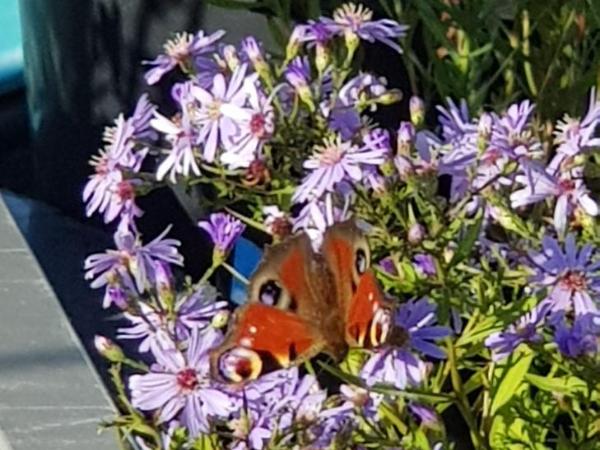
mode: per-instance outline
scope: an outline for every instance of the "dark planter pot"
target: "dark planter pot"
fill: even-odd
[[[29,194],[57,207],[67,214],[83,220],[82,189],[91,170],[88,161],[101,145],[102,129],[122,111],[129,112],[145,87],[141,61],[151,58],[161,50],[162,43],[175,31],[200,29],[205,4],[197,0],[180,0],[165,2],[154,0],[59,0],[51,2],[44,0],[20,0],[24,48],[25,78],[32,137],[33,182]],[[146,238],[153,238],[170,223],[174,224],[172,234],[182,241],[182,249],[192,276],[198,276],[206,265],[208,246],[186,209],[168,189],[142,199],[140,205],[146,212],[139,225]],[[159,86],[151,90],[151,97],[160,104],[169,94]]]

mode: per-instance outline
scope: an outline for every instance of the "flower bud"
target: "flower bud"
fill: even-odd
[[[409,156],[414,143],[415,137],[415,128],[411,123],[403,121],[400,125],[397,135],[397,155]]]
[[[408,231],[408,242],[413,245],[417,245],[421,243],[425,236],[425,229],[422,225],[418,223],[413,223],[410,227]]]
[[[390,105],[399,102],[403,96],[402,92],[398,89],[391,89],[378,96],[375,100],[378,103],[384,105]]]
[[[232,45],[226,45],[223,49],[223,56],[228,69],[232,72],[240,65],[240,61],[237,52],[236,48]]]
[[[213,317],[211,322],[211,326],[218,329],[223,328],[227,325],[228,321],[229,321],[230,313],[228,310],[221,310],[216,313]]]
[[[480,116],[478,123],[478,131],[479,137],[483,139],[488,140],[492,133],[493,119],[492,114],[485,112]]]
[[[99,354],[103,357],[109,361],[117,363],[123,361],[125,357],[123,352],[121,348],[111,340],[105,336],[96,335],[94,338],[94,345]]]
[[[115,304],[119,308],[122,310],[126,310],[128,306],[128,297],[126,291],[120,286],[118,282],[113,282],[109,281],[109,283],[106,288],[103,303],[103,308],[108,308],[111,304]]]
[[[409,104],[410,115],[411,121],[414,126],[418,128],[424,123],[425,113],[425,106],[423,101],[420,97],[416,96],[412,96],[410,99]]]
[[[297,25],[292,32],[288,41],[286,48],[286,61],[290,61],[297,56],[303,38],[306,33],[306,25]]]
[[[155,279],[157,295],[162,305],[168,309],[174,305],[174,296],[172,284],[172,274],[169,265],[158,260],[154,265],[155,273]]]
[[[348,55],[354,55],[354,54],[360,43],[360,37],[348,28],[344,34],[344,40]]]
[[[270,81],[271,76],[269,67],[265,60],[262,50],[259,44],[253,36],[249,36],[242,41],[242,48],[251,62],[255,70],[259,75],[261,79]]]
[[[319,73],[319,74],[323,74],[329,65],[330,61],[330,51],[326,45],[317,42],[316,48],[315,65]]]

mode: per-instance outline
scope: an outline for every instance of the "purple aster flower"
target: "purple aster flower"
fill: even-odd
[[[556,177],[544,171],[532,170],[529,177],[523,176],[517,176],[516,181],[525,184],[523,188],[512,193],[510,197],[512,207],[516,208],[535,203],[551,198],[557,198],[554,213],[554,226],[561,235],[565,233],[567,226],[567,221],[572,215],[576,207],[580,207],[587,215],[594,216],[600,215],[600,209],[597,203],[591,198],[590,193],[581,178],[572,179],[567,171],[564,176]]]
[[[571,327],[568,326],[563,315],[556,325],[555,330],[555,340],[561,353],[569,358],[576,358],[584,356],[594,356],[599,352],[600,332],[600,316],[597,314],[586,314],[575,318]]]
[[[166,348],[156,354],[157,364],[153,366],[149,373],[141,375],[132,375],[129,379],[132,405],[140,410],[156,412],[158,423],[165,423],[176,417],[188,430],[192,438],[207,432],[211,430],[211,418],[225,418],[233,411],[233,402],[230,396],[220,390],[210,379],[209,351],[221,342],[222,336],[216,331],[209,329],[203,333],[193,331],[185,356],[173,347]]]
[[[310,85],[311,75],[309,62],[307,56],[303,57],[296,57],[285,67],[284,76],[286,80],[303,102],[310,106],[314,107]]]
[[[533,135],[529,129],[530,122],[535,105],[527,100],[518,104],[514,104],[509,107],[505,114],[495,120],[492,131],[490,147],[501,151],[512,160],[528,161],[538,155],[541,149],[541,144]]]
[[[408,26],[402,25],[395,21],[390,19],[372,20],[373,15],[372,11],[362,5],[358,5],[351,3],[346,3],[335,10],[333,16],[333,23],[329,24],[337,33],[343,34],[348,45],[355,46],[355,42],[359,39],[365,40],[371,42],[379,41],[395,50],[399,53],[403,53],[401,47],[397,44],[396,40],[405,36]]]
[[[504,331],[493,333],[485,339],[485,345],[492,351],[492,361],[499,361],[509,356],[521,343],[540,343],[543,337],[538,333],[539,329],[544,322],[551,308],[551,303],[546,300],[544,300],[529,312],[522,316],[516,323],[511,325]]]
[[[170,120],[156,111],[151,125],[157,130],[164,133],[166,139],[171,145],[168,156],[161,162],[157,170],[156,178],[159,182],[168,174],[171,182],[175,183],[177,173],[187,177],[192,173],[199,176],[200,170],[196,160],[200,138],[195,123],[195,116],[198,112],[198,108],[191,94],[193,83],[187,82],[176,86],[174,97],[180,106],[181,113]]]
[[[430,303],[425,297],[417,301],[411,301],[399,306],[391,318],[382,310],[380,316],[375,319],[380,321],[383,329],[388,329],[383,346],[375,351],[373,355],[365,364],[360,374],[367,384],[371,386],[379,382],[392,384],[399,389],[420,384],[426,374],[426,365],[419,357],[416,352],[435,358],[445,358],[445,352],[434,344],[436,340],[449,336],[451,332],[447,327],[436,325],[436,306]]]
[[[90,163],[95,168],[95,173],[91,176],[83,191],[83,199],[86,204],[86,216],[91,216],[95,211],[103,214],[105,223],[111,222],[119,216],[128,216],[132,223],[134,218],[142,216],[142,212],[135,202],[135,188],[142,182],[132,175],[138,172],[144,159],[148,152],[148,148],[143,145],[143,141],[150,141],[156,139],[156,135],[150,128],[149,123],[155,108],[148,100],[147,95],[142,95],[138,101],[133,115],[126,120],[122,114],[116,119],[114,127],[107,127],[104,132],[105,150],[100,152],[100,156],[94,157]],[[138,142],[141,147],[136,149]]]
[[[191,67],[191,61],[198,56],[214,50],[214,43],[224,36],[225,31],[220,30],[209,35],[204,35],[204,31],[200,31],[195,35],[188,33],[179,33],[172,39],[167,41],[164,45],[165,53],[160,55],[155,59],[151,61],[146,61],[143,63],[152,67],[145,74],[146,82],[150,85],[157,83],[164,75],[172,70],[178,65],[185,71],[189,71]]]
[[[155,260],[178,265],[183,265],[183,257],[178,253],[177,248],[181,243],[176,239],[164,239],[170,228],[169,226],[163,233],[146,245],[142,245],[138,236],[129,231],[119,230],[115,233],[114,238],[117,248],[103,253],[90,255],[85,261],[84,267],[86,271],[85,278],[92,279],[91,288],[97,288],[112,284],[112,280],[116,275],[123,280],[127,286],[133,285],[133,279],[139,292],[143,292],[148,285],[155,282]]]
[[[151,122],[156,106],[151,103],[147,94],[142,94],[137,103],[133,115],[131,116],[131,120],[134,131],[133,135],[135,139],[143,141],[155,141],[158,137],[157,133],[151,126]],[[137,166],[137,161],[133,164]]]
[[[293,218],[293,231],[303,230],[308,235],[315,250],[320,248],[323,236],[327,228],[335,223],[347,220],[350,216],[349,206],[350,202],[349,196],[344,199],[344,204],[339,208],[335,203],[332,193],[327,193],[323,200],[313,201],[307,203],[302,209],[297,217]]]
[[[242,64],[234,71],[228,84],[223,74],[217,74],[214,79],[212,89],[209,91],[199,86],[192,86],[192,93],[200,103],[200,108],[197,113],[195,123],[200,127],[199,140],[204,144],[203,155],[205,160],[210,163],[214,161],[219,144],[230,140],[237,130],[237,122],[245,117],[241,108],[246,101],[247,93],[243,88],[247,68],[247,64]]]
[[[215,253],[218,253],[222,256],[227,255],[231,249],[236,239],[242,234],[246,226],[237,219],[225,213],[214,213],[210,215],[209,220],[198,222],[198,226],[208,233],[215,247]]]
[[[299,25],[295,28],[298,30],[295,34],[295,38],[300,42],[307,43],[309,48],[315,46],[323,48],[329,43],[334,36],[335,28],[331,19],[322,17],[318,20],[310,20],[305,24]]]
[[[187,341],[194,330],[203,331],[208,329],[216,315],[227,308],[227,301],[217,301],[217,291],[211,285],[201,285],[192,294],[183,296],[176,301],[172,313],[168,313],[165,309],[153,307],[143,302],[139,302],[139,311],[134,314],[127,312],[123,315],[132,325],[118,329],[120,339],[127,339],[140,340],[139,347],[140,352],[152,351],[154,355],[173,342],[177,343]]]
[[[413,265],[416,270],[420,274],[425,277],[431,277],[436,276],[437,272],[436,268],[435,261],[431,255],[427,254],[416,254],[413,258]]]
[[[224,145],[225,151],[221,156],[221,162],[232,169],[249,167],[252,162],[260,158],[263,145],[271,138],[275,129],[275,117],[271,97],[266,97],[258,87],[254,79],[247,78],[244,87],[248,95],[248,107],[237,111],[239,130],[229,138],[232,140]]]
[[[507,164],[510,160],[507,155],[497,148],[491,147],[487,147],[479,158],[475,172],[475,176],[472,184],[474,189],[481,189],[485,186],[490,186],[494,188],[498,188],[502,186],[510,186],[514,183],[513,179],[503,175]]]
[[[256,72],[260,74],[264,72],[268,73],[269,68],[265,60],[265,57],[262,49],[262,45],[252,36],[249,36],[242,40],[241,46],[243,51],[247,58],[252,64]]]
[[[600,292],[600,277],[598,273],[600,263],[595,256],[595,247],[589,244],[578,249],[574,234],[569,234],[565,240],[564,251],[556,240],[547,236],[542,241],[542,252],[529,252],[529,257],[534,265],[535,275],[529,280],[539,288],[549,288],[549,293],[547,297],[550,301],[552,311],[574,311],[576,316],[598,311],[597,305]]]
[[[106,154],[102,154],[98,160],[92,163],[95,167],[96,173],[91,176],[83,191],[83,201],[87,202],[86,209],[86,215],[89,217],[96,212],[103,214],[103,219],[106,224],[121,216],[129,216],[131,224],[136,217],[141,217],[143,213],[136,203],[136,193],[135,188],[143,182],[137,178],[126,179],[122,170],[116,166],[110,167]]]
[[[441,106],[437,106],[439,113],[438,120],[442,128],[442,135],[444,140],[444,144],[449,146],[450,150],[444,155],[440,163],[441,172],[453,175],[462,176],[467,168],[474,163],[477,155],[477,126],[471,118],[468,110],[466,101],[462,99],[459,105],[455,104],[451,99],[447,99],[447,109]]]
[[[360,114],[361,111],[366,108],[370,101],[385,94],[387,90],[385,83],[385,79],[379,79],[372,75],[365,73],[361,73],[345,83],[340,90],[333,107],[329,106],[327,100],[320,106],[324,116],[328,117],[330,128],[334,131],[338,132],[344,140],[349,140],[359,132],[363,125]],[[370,107],[374,108],[375,106],[372,102]]]
[[[339,135],[334,137],[326,138],[322,145],[315,146],[315,154],[304,163],[303,167],[312,171],[303,179],[293,196],[293,202],[298,203],[310,199],[319,198],[326,192],[333,192],[337,184],[343,181],[354,182],[361,180],[363,174],[361,169],[362,165],[377,165],[385,163],[387,150],[366,145],[359,147],[349,142],[344,142]]]
[[[414,139],[414,147],[417,155],[400,153],[394,159],[394,163],[401,179],[405,180],[408,177],[414,174],[421,176],[438,175],[439,160],[440,156],[439,152],[441,148],[440,143],[436,136],[432,133],[428,131],[418,131]],[[399,130],[403,133],[410,133],[408,126],[404,126]],[[403,134],[402,139],[409,138],[409,134]],[[399,143],[403,146],[403,141]]]
[[[590,97],[588,110],[583,119],[578,119],[572,118],[567,115],[560,121],[556,125],[555,135],[558,146],[557,152],[569,156],[574,156],[600,144],[600,138],[594,136],[597,127],[600,122],[600,104],[596,96],[596,90],[593,88],[590,93]]]
[[[233,430],[234,437],[238,440],[238,446],[233,447],[259,450],[265,448],[270,439],[276,435],[281,437],[285,441],[290,439],[293,435],[295,426],[303,427],[304,433],[303,438],[312,441],[316,440],[314,427],[319,425],[319,419],[327,393],[320,388],[315,377],[311,375],[299,376],[297,367],[271,373],[247,385],[240,394],[238,416],[230,422],[230,426]]]
[[[441,423],[440,418],[436,412],[431,408],[420,404],[410,403],[408,407],[412,414],[418,419],[420,426],[431,429],[436,429],[440,427]]]
[[[398,276],[398,272],[396,264],[394,260],[391,256],[387,256],[380,260],[378,264],[379,264],[379,266],[383,271],[389,275],[394,276]]]

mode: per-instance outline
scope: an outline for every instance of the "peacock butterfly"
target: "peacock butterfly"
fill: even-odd
[[[262,259],[250,280],[248,288],[248,302],[235,311],[223,343],[211,353],[211,370],[214,377],[227,383],[242,383],[274,370],[301,363],[321,353],[327,354],[337,361],[341,359],[349,347],[375,347],[384,342],[390,330],[391,308],[384,298],[383,293],[374,274],[370,268],[370,248],[364,235],[352,220],[333,225],[325,231],[320,252],[314,252],[308,236],[304,233],[293,236],[266,249]]]

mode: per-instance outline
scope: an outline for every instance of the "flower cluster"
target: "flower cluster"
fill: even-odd
[[[345,4],[328,16],[294,26],[282,58],[271,55],[251,35],[237,45],[223,43],[224,31],[179,34],[165,44],[164,53],[147,64],[146,83],[164,83],[167,72],[180,71],[170,91],[175,113],[169,116],[142,95],[131,117],[120,115],[105,133],[105,146],[92,161],[94,172],[82,192],[88,215],[100,214],[106,223],[117,222],[114,248],[89,256],[83,265],[92,288],[104,289],[103,307],[119,311],[118,344],[100,336],[96,340],[97,349],[111,364],[123,417],[114,422],[143,449],[224,448],[232,449],[453,448],[539,448],[558,442],[558,448],[585,448],[598,439],[597,372],[600,366],[600,232],[595,219],[599,212],[593,179],[598,172],[600,105],[594,90],[582,119],[569,116],[541,127],[534,102],[522,100],[497,111],[470,111],[464,99],[437,106],[437,123],[426,124],[425,102],[414,95],[409,101],[410,117],[398,117],[393,130],[382,127],[372,114],[403,97],[376,73],[355,69],[360,42],[389,46],[400,59],[407,27],[391,19],[378,19],[363,5]],[[290,235],[306,233],[320,264],[324,232],[334,224],[352,219],[368,238],[370,247],[352,235],[352,249],[341,248],[348,273],[337,274],[349,285],[331,288],[346,315],[349,303],[361,295],[360,280],[367,269],[378,278],[387,299],[374,310],[363,348],[350,348],[342,361],[314,359],[293,367],[280,367],[272,354],[259,354],[265,369],[257,379],[232,386],[211,371],[211,351],[223,342],[234,305],[210,284],[214,274],[225,270],[239,283],[247,283],[246,255],[238,241],[243,234],[285,242]],[[151,241],[142,234],[138,196],[175,185],[208,212],[198,223],[197,238],[211,241],[212,252],[201,256],[208,268],[197,281],[186,275],[180,241],[171,235],[170,227]],[[449,419],[470,431],[461,438],[443,425]],[[300,298],[290,298],[290,310],[296,312]],[[273,281],[267,287],[274,292],[284,289]],[[334,276],[324,269],[326,282]],[[320,280],[308,280],[320,289]]]

